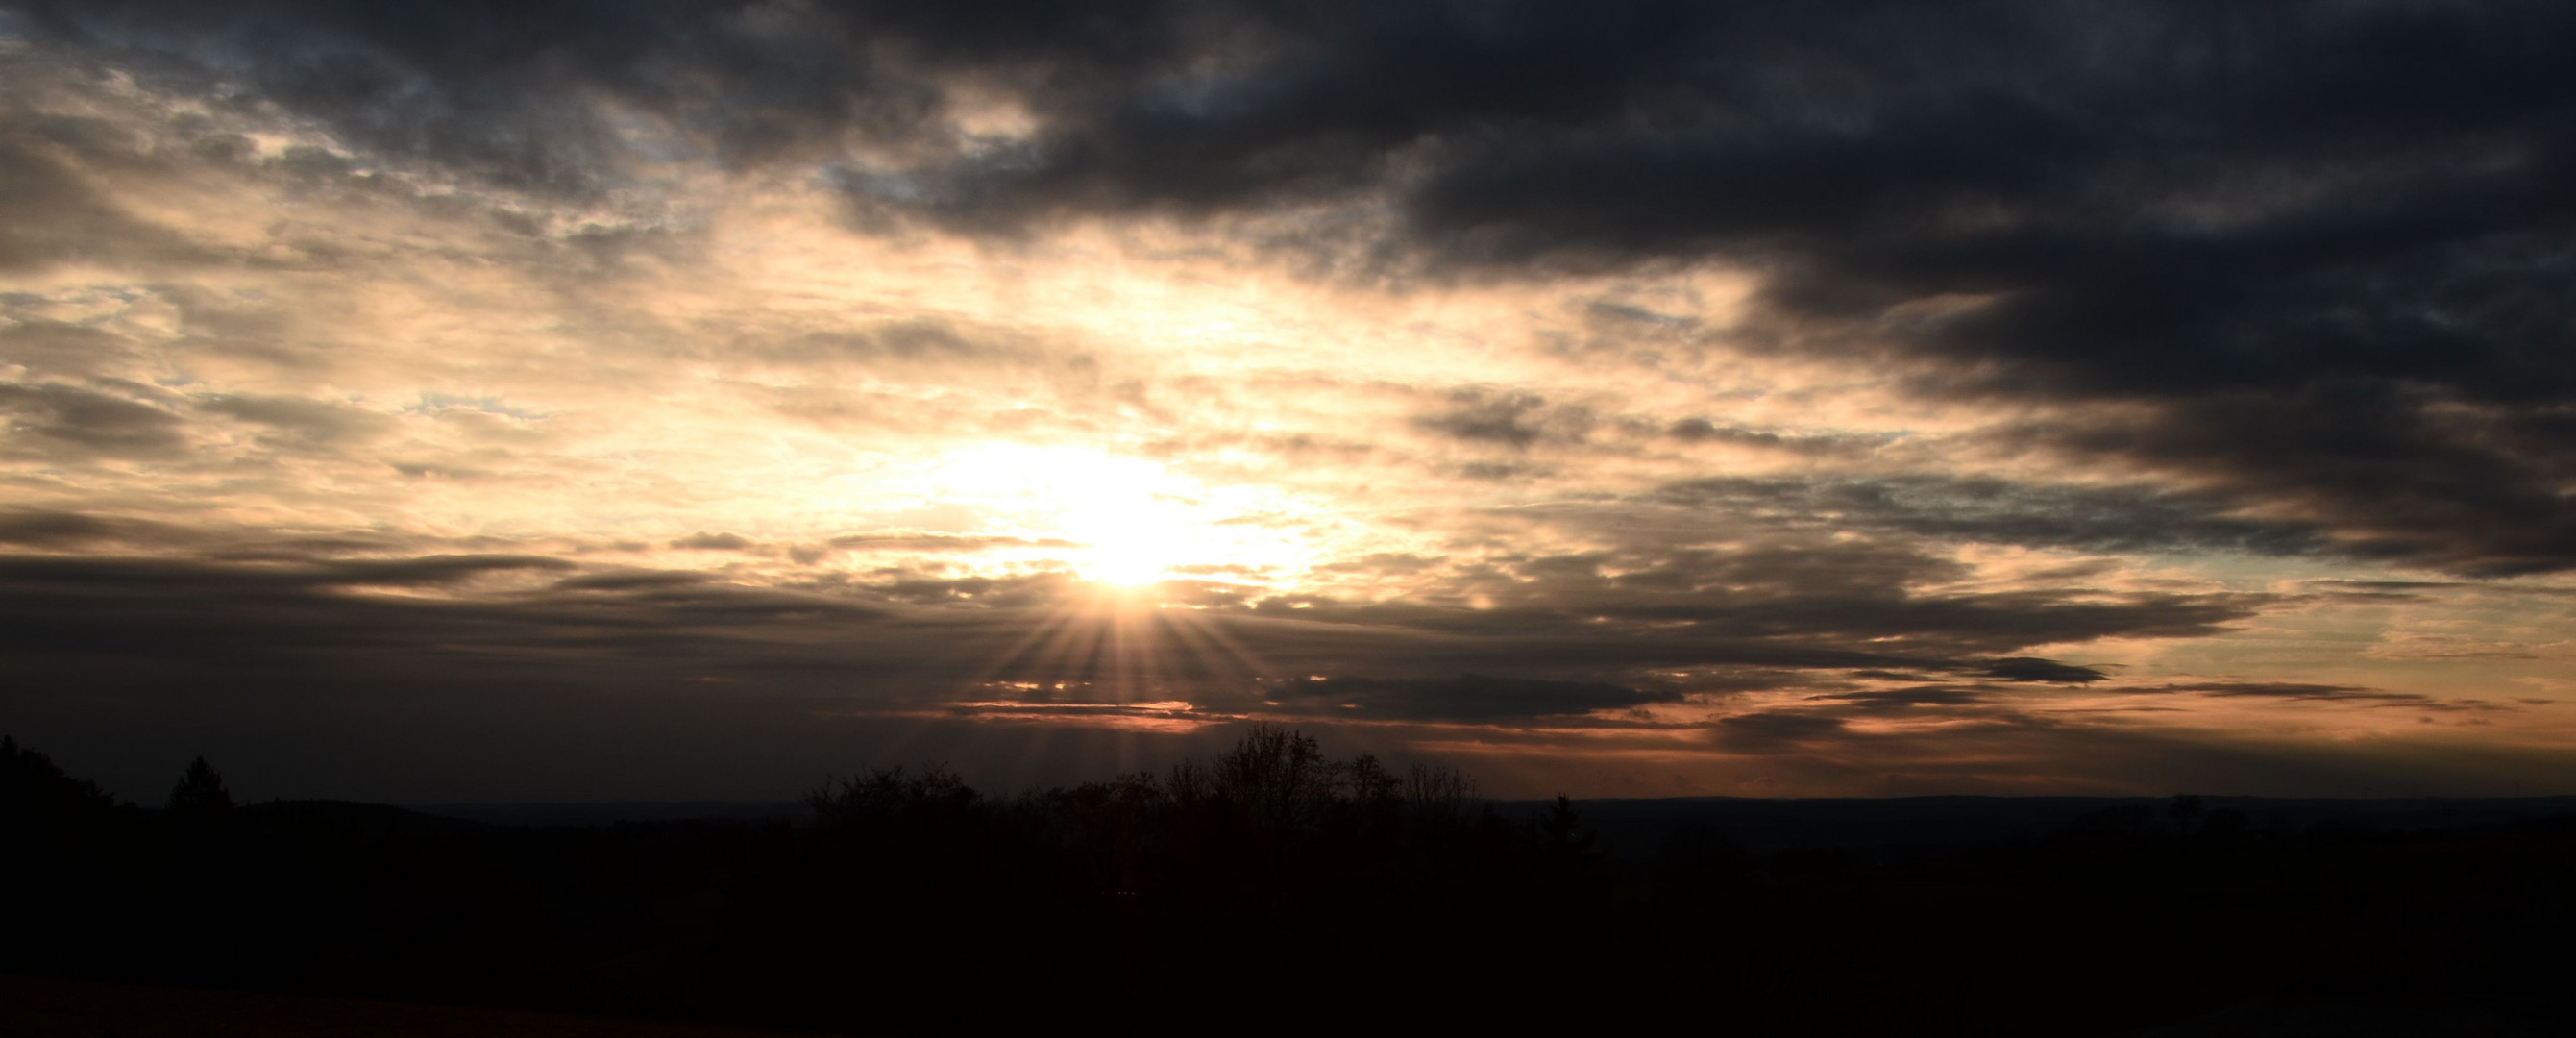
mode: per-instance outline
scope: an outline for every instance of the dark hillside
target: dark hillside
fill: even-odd
[[[193,768],[167,810],[121,807],[13,743],[7,765],[8,889],[21,892],[0,971],[207,988],[297,992],[873,1034],[1071,1031],[1150,1033],[1582,1029],[1611,1032],[2118,1035],[2161,1026],[2199,1034],[2254,1034],[2288,1019],[2563,1020],[2576,891],[2576,821],[2562,799],[2445,802],[1924,798],[1911,800],[1487,802],[1458,773],[1331,758],[1298,733],[1260,729],[1214,760],[1011,797],[988,796],[940,768],[871,770],[815,789],[804,822],[707,820],[503,826],[378,805],[313,800],[232,807],[212,767]]]

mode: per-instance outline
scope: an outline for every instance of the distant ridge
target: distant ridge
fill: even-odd
[[[1675,830],[1688,826],[1709,828],[1752,851],[1878,847],[1933,848],[2032,838],[2065,829],[2088,816],[2127,806],[2163,819],[2175,804],[2172,797],[1989,796],[1943,795],[1887,798],[1767,798],[1731,797],[1611,798],[1576,801],[1586,822],[1602,835],[1606,850],[1621,857],[1651,857]],[[2238,811],[2252,827],[2306,830],[2329,824],[2385,833],[2475,827],[2576,815],[2576,796],[2477,798],[2296,798],[2210,795],[2198,798],[2201,812]],[[624,823],[697,821],[809,823],[812,811],[802,802],[783,800],[567,803],[465,803],[392,806],[329,801],[283,802],[341,811],[367,809],[493,825],[601,827]],[[1551,801],[1493,801],[1509,815],[1543,810]]]
[[[323,825],[339,831],[372,838],[445,836],[482,827],[480,822],[392,805],[324,799],[320,800],[279,800],[249,805],[238,809],[244,818]]]
[[[1601,834],[1605,850],[1620,858],[1655,856],[1675,833],[1688,828],[1729,840],[1748,851],[1859,849],[1936,849],[2037,838],[2124,809],[2158,823],[2171,819],[2176,797],[1950,796],[1886,798],[1765,798],[1703,797],[1578,800],[1584,821]],[[2291,798],[2211,795],[2195,797],[2198,818],[2235,811],[2250,829],[2308,831],[2323,827],[2390,833],[2475,828],[2576,816],[2576,796],[2485,798]]]
[[[562,826],[601,827],[624,823],[698,821],[752,822],[783,821],[800,824],[810,821],[812,810],[800,801],[687,801],[675,802],[538,803],[466,803],[410,805],[409,812],[494,825],[530,827]]]

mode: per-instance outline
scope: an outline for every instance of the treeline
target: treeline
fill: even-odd
[[[2154,815],[2123,807],[2046,837],[1932,854],[1743,850],[1722,832],[1686,825],[1651,854],[1613,861],[1596,850],[1576,804],[1496,806],[1455,770],[1332,759],[1297,732],[1257,727],[1222,755],[1165,771],[1007,797],[984,795],[942,768],[873,770],[827,782],[809,797],[814,824],[666,823],[536,829],[489,826],[372,805],[312,801],[236,806],[212,767],[196,761],[158,812],[122,805],[12,742],[0,746],[10,923],[2,969],[167,983],[294,990],[729,1021],[875,1034],[1033,1030],[1134,1033],[1455,1031],[1476,1028],[1755,1034],[2119,1034],[2246,999],[2445,999],[2524,1016],[2559,1013],[2576,895],[2576,832],[2565,820],[2435,833],[2268,829],[2182,800]]]
[[[34,753],[8,744],[9,825],[39,851],[12,856],[9,889],[28,892],[4,968],[153,982],[313,991],[698,1018],[881,1034],[1068,1027],[1136,1031],[1281,1031],[1371,1021],[1473,1018],[1492,984],[1566,983],[1594,972],[1603,890],[1571,805],[1533,818],[1498,814],[1457,771],[1424,765],[1393,773],[1372,758],[1328,759],[1311,736],[1260,727],[1213,760],[1012,797],[987,797],[944,769],[886,768],[828,782],[809,797],[814,824],[665,823],[537,830],[487,826],[372,805],[298,801],[236,808],[207,763],[196,761],[160,812],[118,806]],[[1530,1004],[1487,1015],[1541,1018],[1556,1010]]]

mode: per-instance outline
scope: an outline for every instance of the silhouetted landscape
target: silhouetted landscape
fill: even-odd
[[[0,728],[1,1038],[744,1038],[798,1034],[2219,1036],[2576,1034],[2576,298],[2576,4],[2561,0],[1685,0],[412,0],[0,0]]]
[[[739,803],[690,820],[678,805],[609,805],[587,819],[561,805],[512,825],[374,804],[308,800],[235,805],[213,765],[193,761],[159,810],[120,803],[13,740],[4,754],[12,916],[5,971],[169,986],[305,993],[872,1034],[1053,1030],[1113,1033],[1667,1029],[1733,1034],[2538,1033],[2566,1014],[2567,935],[2576,909],[2576,798],[2443,801],[2298,801],[2261,798],[1489,801],[1459,771],[1332,758],[1308,735],[1258,726],[1213,760],[1007,796],[975,790],[939,766],[875,769],[821,783],[792,819]]]

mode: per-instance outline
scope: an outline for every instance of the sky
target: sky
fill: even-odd
[[[246,795],[430,802],[781,798],[858,767],[942,761],[995,790],[1161,767],[1267,721],[1316,733],[1331,751],[1459,765],[1497,796],[2056,794],[2495,795],[2576,793],[2576,71],[2576,9],[2560,3],[1541,3],[1117,0],[1089,4],[42,2],[0,2],[0,730],[145,803],[202,752]]]

